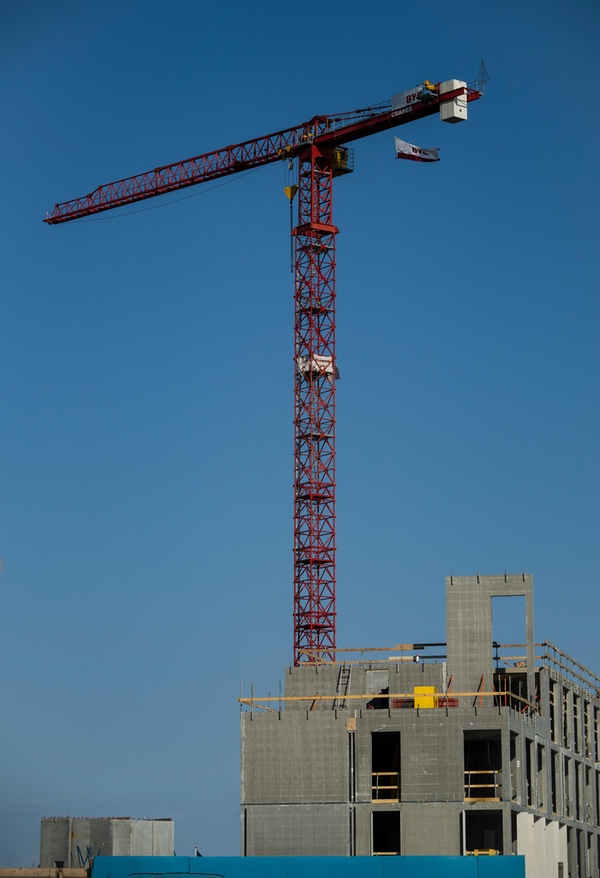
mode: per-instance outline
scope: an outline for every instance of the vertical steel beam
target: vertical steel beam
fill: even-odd
[[[295,238],[295,414],[294,539],[294,663],[334,660],[336,643],[335,606],[335,384],[337,373],[335,350],[335,237],[338,230],[332,223],[332,185],[333,175],[331,150],[309,143],[299,156],[298,225],[293,231]]]

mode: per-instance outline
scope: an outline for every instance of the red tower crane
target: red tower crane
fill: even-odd
[[[48,224],[59,224],[281,160],[296,160],[298,169],[298,220],[292,232],[295,241],[294,270],[295,277],[294,550],[294,663],[335,660],[336,641],[335,514],[335,383],[337,375],[335,343],[335,243],[338,230],[332,221],[332,178],[353,171],[353,154],[344,144],[438,113],[443,120],[454,123],[467,119],[467,104],[483,95],[483,84],[478,82],[472,87],[457,79],[436,83],[426,81],[384,102],[364,109],[333,116],[317,116],[299,125],[100,186],[87,196],[57,204],[45,220]]]

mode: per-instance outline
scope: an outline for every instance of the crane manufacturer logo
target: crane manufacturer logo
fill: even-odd
[[[405,104],[410,104],[419,100],[422,96],[422,89],[417,90],[419,91],[413,92],[404,92]]]
[[[392,98],[392,118],[411,111],[412,105],[422,100],[423,94],[423,87],[419,87],[394,95]]]
[[[397,117],[402,115],[407,114],[412,112],[412,106],[407,106],[400,109],[394,110],[391,114],[391,118]]]

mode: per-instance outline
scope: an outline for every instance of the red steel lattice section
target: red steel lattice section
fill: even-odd
[[[332,150],[311,144],[299,157],[298,224],[293,233],[295,238],[295,402],[294,555],[294,663],[335,660],[335,384],[337,373],[335,354],[335,237],[338,231],[332,224]]]

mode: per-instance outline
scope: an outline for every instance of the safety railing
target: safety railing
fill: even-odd
[[[501,792],[502,786],[500,770],[465,770],[464,775],[465,779],[464,784],[464,800],[469,801],[490,800],[497,801],[501,801]]]
[[[399,772],[394,772],[379,771],[377,772],[372,772],[372,802],[384,800],[390,802],[399,802]]]
[[[396,710],[414,709],[424,715],[434,709],[447,711],[458,708],[507,707],[522,714],[539,712],[539,706],[510,691],[484,691],[480,689],[475,691],[461,692],[454,692],[450,695],[438,695],[436,707],[419,707],[414,701],[414,692],[402,693],[368,693],[344,695],[345,706],[349,712],[375,709]],[[337,693],[324,694],[315,693],[296,696],[241,697],[237,699],[241,705],[252,710],[280,711],[287,707],[302,707],[308,711],[334,709],[340,697]]]

